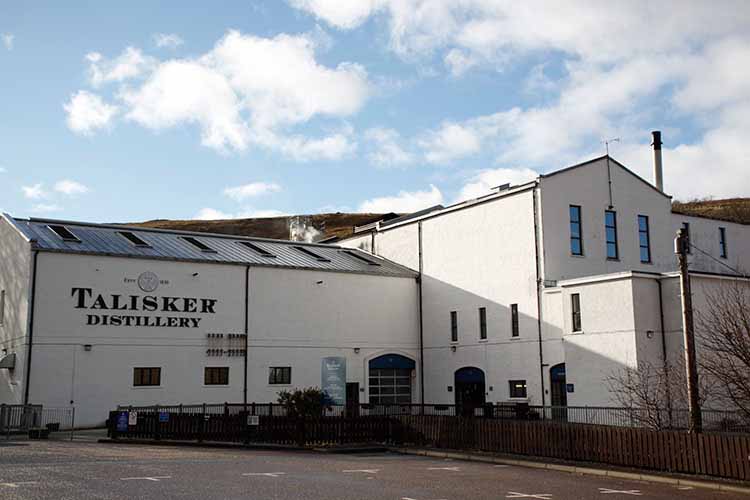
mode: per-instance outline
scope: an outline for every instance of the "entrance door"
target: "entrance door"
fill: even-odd
[[[356,382],[352,383],[346,383],[346,416],[359,416],[359,383]]]
[[[475,408],[482,407],[485,403],[485,377],[484,373],[481,369],[474,367],[465,367],[455,371],[455,396],[457,415],[470,416],[475,415]]]
[[[552,412],[553,419],[562,420],[567,420],[567,394],[566,375],[565,364],[561,363],[550,368],[551,403],[553,407]]]

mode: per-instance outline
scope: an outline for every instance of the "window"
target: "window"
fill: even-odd
[[[686,253],[690,254],[691,252],[690,235],[690,224],[686,222],[683,222],[682,225],[683,231],[684,229],[685,239]]]
[[[269,367],[269,384],[291,384],[291,367]]]
[[[255,244],[248,241],[238,241],[237,243],[248,248],[252,250],[261,256],[269,258],[274,258],[277,256]]]
[[[134,369],[134,377],[133,386],[157,386],[161,385],[161,367],[148,367],[144,368],[138,367]]]
[[[581,315],[580,298],[580,294],[576,293],[571,295],[572,326],[572,332],[578,332],[582,331]]]
[[[640,247],[640,259],[641,263],[651,263],[650,245],[649,226],[649,221],[648,216],[642,215],[638,215],[639,249]]]
[[[126,239],[131,243],[137,247],[151,247],[151,245],[134,233],[132,232],[121,231],[117,233]]]
[[[412,370],[405,368],[370,368],[369,373],[369,404],[408,404],[412,402],[411,395],[411,376]]]
[[[205,367],[204,372],[204,385],[229,385],[229,367]]]
[[[4,315],[5,301],[5,297],[6,293],[5,290],[0,290],[0,326],[4,325]]]
[[[518,304],[511,304],[511,327],[512,337],[519,337],[519,325]]]
[[[458,325],[457,312],[453,310],[450,314],[451,322],[451,342],[458,342]]]
[[[48,225],[49,229],[51,230],[58,236],[65,241],[72,242],[80,243],[82,241],[66,227],[61,225]]]
[[[526,380],[509,380],[509,390],[510,398],[527,398],[527,387]]]
[[[570,217],[570,239],[571,255],[583,256],[582,228],[581,213],[581,207],[576,205],[570,205],[569,209]]]
[[[305,247],[299,246],[295,246],[294,248],[303,253],[321,262],[330,262],[330,259],[327,258],[320,255]]]
[[[378,266],[382,265],[369,258],[354,251],[350,250],[344,250],[341,252],[358,260],[366,263],[373,266]]]
[[[486,308],[482,306],[479,310],[479,314],[480,336],[480,340],[487,340],[487,329]]]
[[[605,222],[606,244],[607,259],[615,260],[619,259],[617,231],[617,224],[616,211],[605,211]]]
[[[194,237],[181,237],[182,239],[203,252],[211,253],[215,253],[217,252],[206,244]]]
[[[719,232],[720,254],[720,258],[727,258],[727,250],[726,231],[724,227],[719,227]],[[2,322],[2,318],[0,315],[0,323]],[[1,310],[0,313],[1,316]]]

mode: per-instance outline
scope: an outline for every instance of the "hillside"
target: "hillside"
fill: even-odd
[[[732,199],[706,200],[693,200],[684,202],[678,201],[674,201],[672,205],[673,212],[680,214],[706,217],[715,219],[744,224],[750,224],[750,198],[730,198]]]
[[[174,220],[158,219],[129,225],[149,227],[154,228],[205,232],[279,239],[289,239],[290,229],[289,231],[290,220],[298,216],[281,217],[217,220]],[[325,214],[305,215],[298,217],[305,218],[311,218],[313,227],[321,232],[313,239],[318,240],[334,236],[342,238],[352,234],[354,225],[362,225],[382,219],[385,214],[349,213],[329,213]]]

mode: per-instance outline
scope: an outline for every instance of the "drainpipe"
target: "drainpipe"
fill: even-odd
[[[28,343],[26,365],[26,369],[24,393],[24,405],[29,405],[30,384],[32,353],[33,337],[35,301],[35,296],[37,269],[38,251],[33,251],[33,265],[31,286],[30,295],[29,313],[28,334]]]
[[[418,240],[419,262],[418,290],[419,312],[419,346],[420,354],[419,358],[420,366],[420,399],[422,407],[422,413],[424,410],[425,399],[424,378],[424,358],[423,335],[423,293],[422,289],[423,283],[423,250],[422,227],[422,221],[418,221]]]
[[[537,189],[538,185],[532,190],[533,204],[534,231],[535,253],[536,290],[537,300],[537,314],[538,340],[540,371],[541,395],[542,408],[546,403],[545,392],[544,361],[543,355],[542,334],[542,320],[541,289],[542,285],[540,256],[539,247],[538,204]]]
[[[665,388],[667,400],[667,404],[669,427],[672,428],[672,419],[673,415],[672,410],[672,401],[670,385],[670,379],[665,331],[664,311],[663,306],[661,277],[656,279],[658,287],[660,320],[661,338],[662,350],[663,366],[665,381]]]
[[[244,410],[247,411],[248,375],[248,358],[249,354],[248,345],[248,335],[249,331],[248,327],[249,319],[249,282],[250,266],[246,266],[245,284],[244,303],[244,362],[243,393],[243,400]]]

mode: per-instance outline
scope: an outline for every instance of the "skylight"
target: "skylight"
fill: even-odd
[[[137,247],[151,247],[151,245],[134,233],[127,231],[119,231],[118,234],[125,238]]]
[[[274,258],[277,256],[259,246],[248,241],[238,241],[237,243],[246,247],[252,250],[262,256],[270,258]]]
[[[342,250],[342,252],[356,259],[364,262],[369,265],[376,266],[380,266],[381,264],[375,261],[370,259],[363,255],[351,250]]]
[[[186,236],[181,238],[203,252],[212,253],[216,253],[216,251],[201,241],[194,237]]]
[[[82,241],[66,227],[61,225],[48,225],[49,229],[51,230],[58,236],[65,241],[71,242],[75,242],[79,243]]]
[[[312,257],[321,262],[332,262],[327,258],[322,256],[305,247],[301,246],[295,246],[294,248],[307,255]]]

